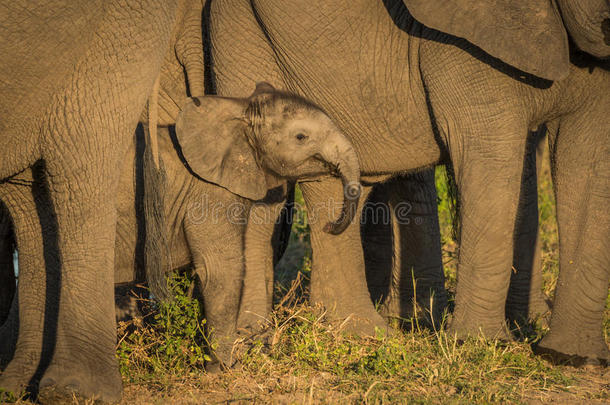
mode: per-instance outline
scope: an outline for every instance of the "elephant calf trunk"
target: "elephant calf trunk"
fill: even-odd
[[[356,155],[349,141],[343,136],[341,136],[341,142],[334,149],[331,157],[326,160],[336,165],[342,180],[343,190],[343,202],[341,214],[337,220],[326,224],[323,228],[325,232],[335,235],[339,235],[348,227],[355,217],[357,210],[361,192],[361,186],[359,181],[360,171],[358,160]]]
[[[327,223],[324,228],[325,232],[335,235],[341,234],[351,223],[357,211],[361,189],[359,182],[349,181],[346,177],[342,177],[344,199],[341,213],[339,218],[335,221]]]

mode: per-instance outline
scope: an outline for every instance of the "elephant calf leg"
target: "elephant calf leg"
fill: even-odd
[[[194,266],[201,283],[206,320],[211,339],[216,345],[212,352],[214,360],[206,367],[210,371],[216,371],[221,367],[231,367],[235,361],[232,356],[233,345],[237,337],[236,329],[244,274],[243,241],[244,225],[232,224],[228,222],[222,222],[209,227],[198,224],[187,225],[186,232],[193,259]],[[224,217],[222,221],[229,219]]]
[[[260,327],[268,322],[272,307],[274,279],[274,272],[275,250],[280,248],[280,243],[276,228],[277,220],[281,217],[285,200],[283,191],[276,196],[277,201],[254,205],[250,208],[245,239],[245,274],[238,321],[238,329],[258,331]]]

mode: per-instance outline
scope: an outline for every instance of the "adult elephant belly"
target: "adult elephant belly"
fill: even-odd
[[[441,151],[434,136],[419,73],[417,47],[412,44],[418,40],[397,29],[381,2],[348,2],[298,1],[292,7],[283,7],[279,1],[256,1],[254,10],[245,2],[212,2],[211,13],[211,38],[218,94],[245,97],[244,89],[249,89],[258,80],[265,80],[280,88],[286,88],[301,94],[323,108],[350,139],[358,156],[362,174],[368,176],[391,174],[432,166],[441,159]],[[301,184],[310,217],[314,263],[311,284],[311,300],[324,305],[333,318],[350,318],[346,328],[358,333],[373,334],[376,327],[386,328],[386,323],[375,310],[367,289],[359,223],[352,224],[341,236],[329,235],[323,231],[324,224],[336,216],[332,201],[341,201],[342,189],[340,181],[330,178],[326,180]],[[366,187],[361,199],[365,199],[368,191]]]
[[[68,57],[59,57],[59,55],[82,55],[93,40],[96,28],[103,15],[102,1],[97,0],[84,4],[63,0],[54,1],[52,7],[31,7],[27,12],[28,24],[24,23],[24,7],[17,2],[3,2],[0,6],[0,48],[5,56],[0,61],[0,76],[2,83],[2,99],[0,103],[0,141],[3,146],[2,156],[0,160],[0,181],[21,171],[33,164],[40,154],[38,142],[31,134],[40,133],[42,124],[32,112],[41,112],[48,107],[54,94],[59,92],[74,68],[73,61]],[[83,18],[73,19],[74,14],[83,14]],[[49,32],[53,32],[53,43],[49,42]],[[53,18],[48,18],[51,9]],[[19,24],[18,29],[14,29],[15,24]],[[11,151],[10,155],[4,151]]]
[[[417,48],[412,42],[418,40],[397,29],[381,2],[350,2],[298,1],[289,8],[281,7],[281,1],[256,1],[254,14],[237,1],[212,6],[213,26],[212,43],[219,93],[240,92],[250,88],[249,83],[258,80],[274,78],[280,86],[294,91],[312,100],[326,111],[353,142],[363,174],[379,174],[410,170],[432,165],[439,161],[441,153],[432,131],[426,104],[426,98],[419,74]],[[254,30],[260,31],[259,22],[268,33],[268,38],[263,37]],[[237,31],[246,39],[237,41],[231,36]],[[244,63],[238,71],[238,63]],[[289,23],[298,20],[299,24]],[[260,58],[268,59],[261,63]]]

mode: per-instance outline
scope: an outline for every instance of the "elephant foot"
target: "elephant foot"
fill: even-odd
[[[21,398],[27,395],[26,389],[27,391],[28,380],[21,375],[10,372],[5,371],[0,377],[0,403],[14,402],[19,398]]]
[[[494,339],[509,342],[514,340],[504,320],[500,320],[496,322],[492,322],[478,323],[473,320],[455,317],[455,313],[449,324],[447,332],[461,341],[465,340],[470,337],[476,337],[481,336],[490,339]]]
[[[526,325],[530,323],[535,323],[540,322],[540,326],[544,328],[548,328],[550,319],[551,308],[550,301],[543,292],[541,292],[534,297],[531,297],[529,302],[521,303],[507,302],[506,315],[511,325],[515,323],[520,326]]]
[[[264,331],[268,327],[269,323],[270,314],[266,314],[266,316],[260,315],[249,311],[239,315],[240,316],[237,323],[238,327],[237,328],[240,333],[250,334],[258,334]]]
[[[31,392],[31,386],[40,361],[40,349],[34,350],[27,350],[22,346],[15,354],[15,357],[11,360],[3,371],[0,376],[0,398],[1,399],[9,393],[20,395],[29,391]],[[0,400],[0,404],[5,402]]]
[[[548,327],[548,323],[550,319],[551,308],[550,301],[546,295],[541,292],[537,298],[533,300],[529,307],[528,314],[528,319],[531,321],[541,320],[543,322],[542,327]]]
[[[374,311],[365,316],[361,313],[354,314],[350,314],[346,316],[338,316],[335,314],[331,315],[331,319],[337,320],[341,320],[339,326],[341,331],[348,334],[363,337],[375,337],[379,335],[390,336],[394,334],[394,331],[380,314]]]
[[[235,344],[237,339],[236,334],[232,334],[229,336],[217,337],[215,338],[216,348],[209,354],[212,360],[206,363],[205,367],[207,372],[211,373],[215,373],[232,368],[236,363],[238,359],[234,350]]]
[[[546,335],[534,349],[534,353],[540,355],[554,364],[561,364],[579,367],[586,365],[595,365],[607,367],[610,362],[610,352],[603,338],[592,338],[589,336],[570,336],[566,334],[558,334],[551,331]]]
[[[104,372],[100,372],[99,367],[88,369],[77,363],[69,365],[73,367],[62,367],[52,364],[44,374],[39,384],[39,389],[37,397],[38,401],[43,404],[71,404],[78,400],[93,400],[97,403],[116,403],[120,401],[122,396],[122,382],[120,374],[117,367],[110,368]]]

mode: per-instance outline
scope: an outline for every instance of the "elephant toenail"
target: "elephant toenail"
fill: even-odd
[[[45,378],[40,381],[39,386],[40,389],[47,387],[51,387],[56,385],[56,383],[54,379],[50,378]]]

